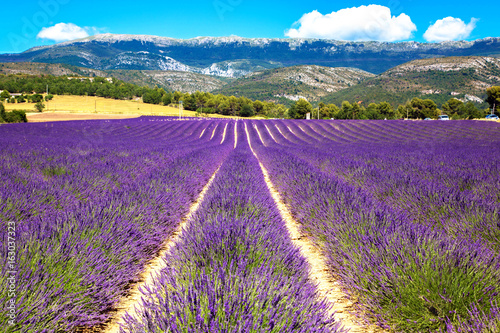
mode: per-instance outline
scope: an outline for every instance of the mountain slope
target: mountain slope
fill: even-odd
[[[123,81],[140,85],[146,85],[150,87],[158,86],[168,91],[177,91],[193,93],[197,91],[210,92],[216,89],[223,87],[226,83],[223,78],[195,73],[179,71],[174,71],[124,70],[110,70],[105,71],[109,76],[117,78]]]
[[[37,75],[49,75],[60,76],[64,75],[73,76],[97,76],[106,77],[108,76],[106,72],[87,68],[80,68],[63,64],[51,64],[43,63],[23,62],[21,63],[0,63],[0,74],[9,75],[14,74]]]
[[[54,45],[33,48],[20,54],[12,54],[0,55],[0,62],[23,62],[64,63],[101,70],[118,69],[153,70],[168,70],[185,71],[230,77],[241,77],[251,72],[268,68],[312,64],[331,67],[355,67],[374,73],[381,73],[393,67],[415,59],[449,56],[492,55],[500,55],[500,38],[490,38],[474,41],[431,43],[403,42],[398,43],[376,42],[351,42],[316,39],[279,39],[228,37],[202,37],[184,40],[153,36],[104,34]]]
[[[500,59],[489,57],[447,57],[441,58],[415,60],[396,67],[387,71],[376,77],[365,81],[360,84],[326,96],[322,101],[328,103],[341,104],[343,100],[351,101],[362,101],[366,104],[373,102],[387,101],[394,105],[401,104],[414,97],[433,99],[439,105],[454,97],[460,99],[477,103],[483,103],[486,88],[495,85],[500,85]]]
[[[354,68],[345,68],[341,67],[335,68],[310,65],[303,65],[267,70],[250,74],[224,86],[213,92],[226,95],[243,96],[253,99],[257,99],[269,101],[287,102],[304,98],[310,101],[316,101],[327,94],[338,91],[359,83],[368,78],[374,77],[376,75]]]
[[[116,78],[125,82],[132,83],[140,86],[159,87],[163,88],[168,91],[179,91],[192,93],[196,91],[211,91],[220,88],[225,85],[228,80],[212,76],[188,72],[176,71],[121,70],[97,70],[69,65],[61,64],[29,63],[0,63],[0,74],[8,75],[13,74],[40,75],[46,75],[63,76],[61,75],[91,77],[95,76]]]

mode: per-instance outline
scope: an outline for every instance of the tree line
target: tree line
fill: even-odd
[[[53,95],[65,95],[94,96],[117,99],[131,99],[137,96],[142,96],[144,92],[151,88],[145,87],[141,87],[115,79],[111,79],[100,77],[94,77],[90,78],[84,77],[59,76],[47,75],[14,75],[0,75],[0,90],[5,90],[11,93],[21,93],[31,95],[42,94],[47,92]]]
[[[360,103],[351,103],[345,100],[340,106],[320,102],[317,107],[304,99],[300,99],[287,108],[281,104],[257,100],[253,101],[245,97],[226,96],[219,94],[215,95],[208,92],[183,93],[179,92],[167,92],[159,87],[146,92],[143,96],[143,102],[166,105],[183,103],[183,109],[209,114],[214,113],[233,116],[250,117],[256,115],[269,118],[305,119],[308,113],[311,118],[318,119],[399,119],[403,118],[414,119],[437,119],[439,115],[445,114],[454,119],[475,119],[482,118],[490,111],[486,109],[478,109],[473,102],[464,102],[455,98],[450,99],[439,108],[435,102],[429,99],[414,98],[395,108],[389,102],[373,103],[365,106]],[[488,90],[488,96],[498,88],[499,94],[497,105],[500,104],[500,87],[493,87]],[[489,104],[493,107],[493,102]]]
[[[43,99],[47,100],[56,95],[84,95],[118,99],[125,99],[142,98],[144,103],[181,106],[186,110],[196,111],[199,115],[214,114],[243,117],[259,116],[269,118],[279,118],[304,119],[308,113],[312,119],[399,119],[404,118],[415,119],[436,118],[441,114],[447,114],[453,119],[472,119],[484,117],[490,110],[480,110],[471,102],[465,102],[452,98],[442,105],[440,110],[435,102],[429,99],[414,98],[395,108],[389,102],[373,103],[365,106],[360,102],[352,102],[344,101],[341,105],[320,103],[316,106],[303,99],[296,101],[288,108],[282,104],[266,101],[254,100],[244,97],[229,96],[207,92],[183,93],[178,91],[168,92],[161,88],[142,87],[113,78],[95,77],[91,78],[44,75],[37,76],[27,75],[0,75],[0,100],[15,103],[33,102],[41,106]],[[500,102],[500,87],[492,87],[487,90],[488,99],[491,109],[496,111]],[[14,97],[9,93],[17,93],[21,95]],[[42,94],[48,92],[44,99]]]

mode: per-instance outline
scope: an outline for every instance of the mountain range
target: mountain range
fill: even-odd
[[[19,54],[0,54],[0,74],[40,74],[114,77],[137,85],[158,86],[171,91],[193,92],[198,90],[284,103],[303,98],[313,102],[321,101],[339,104],[344,100],[353,101],[376,102],[387,101],[395,105],[415,97],[430,98],[441,104],[452,97],[481,104],[484,98],[484,92],[487,87],[500,84],[500,60],[494,57],[500,56],[500,38],[489,38],[473,41],[430,43],[404,42],[397,43],[375,42],[350,42],[315,39],[279,39],[228,37],[202,37],[184,40],[144,35],[120,35],[104,34],[48,46],[36,47]]]
[[[144,35],[130,35],[103,34],[53,45],[36,47],[18,54],[0,54],[0,62],[25,62],[62,63],[99,70],[127,69],[132,70],[167,70],[182,71],[224,77],[238,78],[259,70],[300,65],[316,65],[330,67],[351,67],[378,74],[411,60],[449,56],[500,56],[500,38],[489,38],[472,41],[455,41],[436,43],[400,42],[396,43],[384,42],[352,42],[321,39],[288,38],[283,39],[228,37],[200,37],[186,40]]]

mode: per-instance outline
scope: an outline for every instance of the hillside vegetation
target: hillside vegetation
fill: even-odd
[[[439,106],[452,98],[460,99],[465,102],[470,101],[482,105],[485,98],[485,88],[500,84],[500,59],[489,57],[449,57],[418,60],[412,61],[396,67],[368,80],[339,92],[333,93],[323,99],[325,103],[341,104],[343,100],[354,101],[361,101],[365,104],[387,101],[393,105],[402,104],[415,97],[434,100]]]
[[[143,70],[139,71],[133,70],[111,70],[106,72],[107,75],[127,82],[142,86],[146,86],[153,88],[156,86],[163,88],[168,91],[180,91],[189,93],[193,93],[197,91],[205,92],[209,92],[223,87],[228,79],[207,75],[188,72],[176,71],[155,71]]]
[[[257,99],[285,103],[303,98],[312,101],[318,101],[324,96],[330,93],[339,91],[351,86],[356,85],[368,78],[374,77],[376,75],[354,68],[335,67],[337,68],[309,65],[271,69],[254,73],[248,75],[224,86],[224,87],[213,92],[227,95],[244,96],[253,99]]]
[[[46,102],[55,95],[97,96],[118,100],[140,100],[145,103],[165,106],[182,104],[184,109],[202,114],[215,114],[246,117],[259,116],[270,118],[292,118],[303,119],[308,115],[328,119],[359,119],[436,118],[443,112],[456,119],[471,119],[485,117],[488,108],[500,104],[490,99],[497,93],[487,95],[487,88],[497,86],[500,81],[500,60],[488,57],[454,57],[413,61],[376,76],[358,69],[346,68],[333,68],[309,65],[270,69],[248,75],[211,92],[198,90],[191,92],[186,87],[191,83],[193,90],[200,81],[199,74],[174,71],[137,71],[133,70],[97,71],[67,65],[23,64],[3,64],[2,71],[7,74],[0,75],[0,99],[16,104],[15,109],[23,110],[23,103],[34,102],[39,112],[44,109],[42,94],[49,90]],[[202,76],[204,84],[220,85],[231,80]],[[126,82],[116,78],[95,75],[112,73],[134,83]],[[160,88],[156,83],[170,83],[177,90]],[[150,86],[133,84],[144,82],[146,76]],[[17,71],[24,74],[11,74]],[[488,96],[488,103],[484,102]]]
[[[0,63],[0,74],[9,75],[50,75],[57,76],[100,77],[109,77],[117,79],[140,86],[146,86],[153,88],[157,86],[170,91],[180,91],[192,93],[196,91],[211,91],[220,88],[232,79],[195,73],[178,71],[129,70],[104,70],[104,71],[64,64],[52,64],[40,63],[22,62],[20,63]]]
[[[103,77],[107,76],[105,72],[97,70],[86,68],[73,66],[65,64],[54,64],[30,62],[21,62],[19,63],[0,63],[0,74],[9,75],[18,75],[22,74],[29,75],[42,75],[65,76],[84,76],[88,77],[99,76]]]

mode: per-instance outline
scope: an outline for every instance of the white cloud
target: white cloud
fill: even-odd
[[[438,20],[432,25],[428,28],[423,37],[428,41],[433,42],[439,42],[444,41],[465,39],[469,37],[469,36],[476,26],[478,19],[472,18],[469,24],[465,24],[460,18],[447,17],[440,20]]]
[[[88,37],[89,35],[86,29],[80,27],[72,23],[58,23],[51,27],[45,27],[38,33],[37,38],[52,40],[58,42],[66,41],[71,40]]]
[[[403,13],[398,16],[391,16],[391,12],[388,7],[377,5],[369,5],[344,9],[324,15],[315,10],[309,13],[304,14],[299,21],[295,23],[299,28],[292,28],[285,32],[286,36],[294,38],[319,38],[343,40],[356,41],[396,41],[408,39],[412,37],[412,32],[417,30],[416,26],[411,20],[409,16]]]

